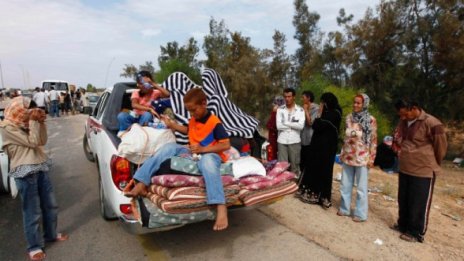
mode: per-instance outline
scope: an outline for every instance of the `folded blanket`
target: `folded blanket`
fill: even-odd
[[[184,172],[193,175],[201,175],[197,165],[197,161],[195,161],[191,159],[182,157],[174,156],[175,157],[171,157],[171,169],[178,171]],[[227,162],[226,163],[222,163],[220,167],[220,171],[221,175],[233,175],[232,164]]]
[[[201,176],[182,175],[176,174],[166,174],[152,177],[152,184],[170,188],[177,187],[192,187],[196,186],[201,187],[205,187],[204,178]],[[224,186],[232,185],[237,183],[237,180],[233,176],[229,175],[223,175],[221,177],[223,185]]]
[[[272,199],[282,196],[294,193],[298,189],[298,185],[292,181],[285,181],[280,184],[263,189],[259,190],[254,190],[242,189],[239,193],[239,199],[243,202],[245,206],[249,206],[253,205]]]
[[[174,214],[168,213],[159,208],[156,204],[154,204],[147,198],[143,198],[144,205],[149,213],[148,224],[147,223],[148,228],[161,228],[169,226],[181,225],[186,224],[198,222],[206,220],[214,220],[216,215],[215,212],[208,208],[204,210],[200,211],[195,211],[184,214]]]
[[[168,213],[187,213],[205,210],[211,206],[206,203],[206,192],[205,188],[195,187],[189,187],[169,188],[153,185],[149,189],[148,198],[162,210]],[[238,193],[241,188],[237,185],[232,185],[224,187],[224,191],[226,199],[227,206],[241,204],[238,199]]]
[[[206,200],[206,189],[203,187],[182,187],[170,188],[157,185],[151,185],[149,188],[149,192],[156,194],[168,200],[174,200],[195,199],[199,199]],[[225,198],[236,194],[240,191],[240,186],[234,184],[224,187],[224,192]]]

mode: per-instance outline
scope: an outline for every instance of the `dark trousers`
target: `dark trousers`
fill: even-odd
[[[419,239],[419,241],[423,241],[427,228],[435,180],[435,172],[432,178],[425,178],[417,177],[399,172],[399,183],[398,196],[399,212],[398,225],[401,232],[409,234]]]

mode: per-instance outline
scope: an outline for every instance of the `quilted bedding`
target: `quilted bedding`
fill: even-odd
[[[163,175],[157,176],[152,179],[153,183],[149,188],[149,194],[143,201],[146,208],[145,215],[150,217],[143,223],[148,223],[148,227],[153,228],[157,228],[180,225],[197,222],[203,220],[215,218],[215,213],[211,206],[206,204],[206,191],[204,184],[203,177],[199,176],[181,175],[174,175]],[[222,176],[227,205],[251,206],[284,196],[292,193],[296,191],[298,187],[294,180],[295,174],[286,170],[289,164],[285,162],[278,162],[268,167],[266,176],[249,176],[237,179],[229,175]]]
[[[197,165],[197,161],[195,161],[191,159],[182,157],[174,156],[175,157],[171,157],[171,169],[178,171],[184,172],[192,175],[196,175],[201,176],[201,174],[199,170]],[[222,163],[220,167],[220,171],[221,175],[229,175],[233,174],[232,165],[232,163],[227,162],[223,163]]]
[[[195,187],[179,188],[175,188],[171,189],[158,186],[151,186],[150,191],[147,197],[162,210],[168,213],[174,214],[183,213],[187,213],[205,210],[211,208],[206,202],[206,192],[204,188]],[[226,205],[232,205],[237,204],[238,198],[238,193],[241,188],[237,185],[232,185],[230,186],[224,187],[224,191],[226,198]],[[168,196],[173,199],[169,201]]]
[[[169,213],[164,211],[154,204],[147,198],[143,198],[143,202],[147,209],[149,215],[147,224],[145,225],[149,228],[160,228],[168,226],[182,225],[186,224],[199,222],[205,220],[214,220],[216,215],[215,212],[209,209],[208,208],[200,211],[196,211],[183,214],[182,213],[174,214]]]
[[[293,193],[298,189],[298,185],[292,181],[286,181],[280,184],[260,190],[252,190],[242,189],[239,193],[239,199],[243,202],[245,206],[250,206],[272,199],[285,195]]]
[[[176,174],[166,174],[164,175],[154,176],[152,179],[152,184],[170,188],[177,187],[189,187],[194,186],[205,187],[204,178],[201,176],[182,175]],[[233,176],[229,175],[221,175],[222,182],[224,186],[232,185],[237,183],[237,180]]]

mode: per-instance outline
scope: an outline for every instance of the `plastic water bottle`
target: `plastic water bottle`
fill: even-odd
[[[158,129],[166,129],[166,126],[163,121],[159,120],[160,119],[156,119],[152,122],[150,122],[149,121],[148,126],[151,127]]]
[[[144,80],[143,76],[141,79],[141,82],[144,88],[148,89],[152,88],[152,85]]]

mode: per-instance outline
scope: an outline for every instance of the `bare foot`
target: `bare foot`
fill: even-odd
[[[217,231],[224,230],[228,227],[228,222],[227,209],[226,205],[222,204],[218,205],[217,206],[217,214],[215,223],[213,227],[213,230]]]
[[[145,184],[141,182],[138,182],[131,191],[125,192],[124,193],[125,196],[128,197],[146,196],[148,192]]]

